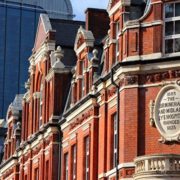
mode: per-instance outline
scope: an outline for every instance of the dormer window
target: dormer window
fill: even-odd
[[[115,25],[115,33],[116,43],[115,48],[116,62],[117,62],[119,58],[119,33],[120,29],[119,22],[116,22]]]
[[[180,2],[172,2],[174,3],[169,3],[165,4],[165,11],[164,15],[165,27],[165,33],[164,31],[165,39],[165,53],[167,54],[171,53],[175,53],[180,52]]]

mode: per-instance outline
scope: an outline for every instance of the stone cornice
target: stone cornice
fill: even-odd
[[[1,164],[0,169],[0,174],[2,174],[8,169],[17,164],[15,163],[18,163],[18,157],[16,156],[11,156],[10,158]]]

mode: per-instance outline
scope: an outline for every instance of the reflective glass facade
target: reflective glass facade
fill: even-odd
[[[36,31],[37,25],[39,18],[40,13],[46,13],[42,8],[36,6],[20,4],[21,3],[3,3],[3,1],[0,1],[0,118],[5,118],[7,108],[14,98],[15,94],[19,94],[24,93],[24,84],[27,79],[28,75],[28,68],[29,64],[28,59],[32,52]]]

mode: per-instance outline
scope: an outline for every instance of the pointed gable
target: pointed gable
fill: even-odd
[[[75,49],[76,54],[79,54],[80,50],[81,51],[86,47],[93,47],[94,45],[95,38],[94,37],[91,31],[85,30],[81,25],[77,33],[74,46],[74,51]]]
[[[40,48],[43,43],[47,38],[48,34],[48,32],[52,30],[51,24],[47,15],[45,14],[41,14],[39,20],[37,31],[35,41],[33,50],[34,52]]]

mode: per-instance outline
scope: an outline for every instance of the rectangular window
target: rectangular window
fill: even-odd
[[[39,169],[37,167],[34,171],[34,180],[39,180]]]
[[[72,180],[76,180],[76,176],[77,166],[77,148],[75,144],[72,148]]]
[[[89,180],[90,176],[90,168],[89,170],[90,156],[89,158],[90,154],[90,142],[89,137],[88,135],[85,139],[84,144],[84,180]]]
[[[165,4],[165,8],[164,9],[165,13],[164,20],[165,24],[164,25],[164,30],[165,40],[164,44],[165,48],[165,53],[167,54],[171,53],[175,53],[180,52],[180,2],[175,2],[173,3],[169,3]]]
[[[84,95],[85,88],[84,85],[85,87],[84,82],[84,74],[85,64],[83,59],[81,62],[80,60],[80,75],[82,76],[81,81],[81,99]]]
[[[117,153],[117,134],[118,136],[117,127],[117,113],[115,113],[114,115],[113,113],[112,120],[112,167],[113,169],[116,165]]]
[[[64,156],[64,180],[68,180],[68,174],[69,170],[68,165],[68,154],[67,152]]]
[[[119,57],[119,35],[120,27],[119,22],[116,22],[115,25],[115,31],[116,45],[115,49],[116,57],[116,61],[118,61]]]
[[[49,161],[46,161],[46,168],[45,166],[46,170],[45,172],[46,176],[45,174],[45,180],[49,180]]]

